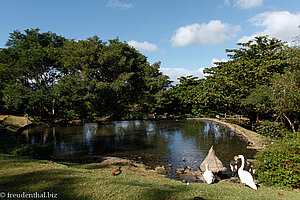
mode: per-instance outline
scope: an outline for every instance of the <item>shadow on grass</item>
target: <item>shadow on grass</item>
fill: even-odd
[[[24,192],[28,194],[37,192],[37,193],[41,194],[44,192],[48,192],[52,193],[57,194],[58,199],[87,199],[90,197],[83,194],[79,195],[78,193],[74,194],[74,192],[78,187],[78,183],[85,180],[83,179],[85,178],[71,177],[70,171],[53,169],[54,170],[41,170],[34,172],[26,173],[15,175],[2,176],[0,180],[0,184],[1,192],[9,192],[13,194],[21,194]]]
[[[137,181],[126,181],[122,182],[122,181],[117,184],[129,186],[131,188],[133,187],[142,188],[142,192],[138,193],[135,193],[139,200],[140,199],[154,199],[158,200],[173,199],[177,199],[179,198],[181,193],[188,193],[192,191],[194,189],[184,184],[180,185],[172,185],[160,183],[148,183]]]

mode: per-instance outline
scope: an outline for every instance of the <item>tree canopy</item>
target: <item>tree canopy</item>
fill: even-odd
[[[261,36],[244,43],[237,43],[242,48],[225,50],[228,54],[229,60],[225,62],[217,62],[215,67],[205,68],[204,73],[208,75],[202,79],[198,79],[194,77],[180,77],[180,84],[171,88],[170,93],[177,98],[178,104],[186,114],[190,113],[196,116],[214,115],[217,113],[238,114],[242,114],[251,118],[253,122],[259,120],[259,116],[266,115],[270,116],[273,114],[286,114],[286,118],[291,121],[288,116],[293,116],[294,121],[298,115],[299,111],[299,92],[297,88],[299,88],[299,50],[298,46],[289,47],[283,42],[274,38],[271,39],[266,36]]]
[[[215,63],[216,66],[204,69],[205,77],[200,79],[190,76],[179,78],[180,83],[176,85],[170,85],[169,78],[160,72],[160,61],[151,65],[145,56],[134,48],[116,38],[106,42],[95,36],[82,40],[67,39],[52,32],[40,33],[40,29],[28,29],[23,32],[17,31],[11,32],[5,48],[0,49],[0,98],[9,108],[21,113],[29,113],[40,118],[65,120],[106,118],[115,119],[140,119],[151,115],[155,116],[165,114],[180,116],[214,116],[219,113],[236,114],[241,114],[249,117],[253,123],[262,117],[286,119],[294,131],[294,122],[299,119],[299,45],[290,46],[278,39],[265,36],[258,37],[245,43],[238,43],[240,49],[227,49],[229,61]]]
[[[167,77],[159,71],[160,63],[149,64],[146,57],[125,42],[120,42],[118,38],[104,42],[97,36],[78,41],[67,39],[50,32],[40,34],[39,29],[26,29],[23,34],[19,31],[11,32],[6,48],[1,49],[0,54],[1,88],[1,96],[8,106],[20,112],[30,113],[47,118],[52,117],[66,120],[87,118],[108,117],[119,119],[140,118],[153,113],[159,111],[168,86],[170,82]]]

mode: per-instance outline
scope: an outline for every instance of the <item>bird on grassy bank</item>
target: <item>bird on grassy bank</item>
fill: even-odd
[[[138,166],[133,163],[130,163],[129,166],[136,167]]]
[[[253,164],[251,164],[249,169],[249,173],[253,176],[254,172],[255,174],[255,168],[254,170]]]
[[[113,172],[112,173],[113,176],[116,176],[121,174],[122,170],[121,171],[121,166],[119,166],[118,169],[117,169]]]
[[[249,172],[244,170],[245,160],[243,155],[238,155],[238,158],[241,159],[241,166],[238,170],[238,174],[241,181],[243,183],[247,185],[252,188],[252,189],[257,190],[257,186],[255,184],[252,176]]]
[[[206,182],[209,184],[213,183],[214,176],[212,172],[213,171],[208,170],[208,164],[204,165],[206,166],[206,170],[203,174],[203,176]]]
[[[246,164],[245,168],[248,169],[249,173],[253,176],[253,175],[255,172],[255,170],[252,163],[247,161],[246,160]]]
[[[237,164],[236,160],[232,161],[230,163],[230,168],[232,172],[232,176],[235,177],[237,176]]]

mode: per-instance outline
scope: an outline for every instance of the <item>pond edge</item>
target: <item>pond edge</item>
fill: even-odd
[[[235,124],[232,124],[218,119],[210,118],[187,118],[187,120],[192,120],[207,121],[211,121],[224,125],[229,128],[232,132],[246,141],[247,141],[248,146],[246,147],[249,149],[253,149],[257,151],[260,151],[265,149],[265,145],[267,142],[267,138],[257,133],[244,128]]]

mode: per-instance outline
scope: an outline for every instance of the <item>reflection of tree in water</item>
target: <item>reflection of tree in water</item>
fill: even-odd
[[[97,155],[114,156],[125,158],[134,159],[138,157],[142,157],[142,162],[152,167],[164,165],[173,164],[174,168],[183,168],[183,158],[188,165],[195,169],[199,166],[207,154],[210,147],[214,146],[216,154],[224,164],[228,166],[234,155],[243,154],[248,158],[253,155],[253,151],[246,149],[246,142],[242,141],[238,138],[227,128],[213,122],[181,120],[177,121],[173,120],[167,121],[120,121],[104,124],[88,123],[83,126],[40,128],[29,130],[27,141],[24,134],[25,141],[40,142],[52,142],[56,143],[55,154],[64,156],[69,159],[75,161],[79,159],[83,160],[89,156]]]

